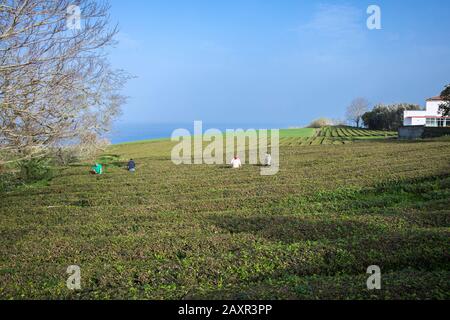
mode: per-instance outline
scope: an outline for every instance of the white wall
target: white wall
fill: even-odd
[[[418,125],[423,126],[421,125],[425,126],[426,124],[426,118],[412,118],[412,124],[410,125],[415,126],[420,126]]]
[[[404,126],[417,126],[426,125],[426,117],[438,117],[442,115],[439,112],[439,107],[444,102],[440,101],[427,101],[426,106],[426,111],[405,111],[404,116]]]
[[[404,113],[405,118],[408,117],[425,117],[429,115],[427,111],[405,111],[405,115]]]
[[[425,117],[429,114],[425,111],[405,111],[404,116],[404,126],[426,125],[426,119]],[[415,118],[415,117],[419,117],[420,118]]]
[[[426,105],[427,113],[428,116],[441,116],[441,114],[439,112],[439,108],[443,101],[428,101]]]

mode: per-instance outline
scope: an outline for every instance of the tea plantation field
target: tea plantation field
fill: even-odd
[[[80,164],[60,169],[59,174],[45,185],[30,186],[0,194],[0,299],[335,299],[450,299],[450,139],[407,142],[389,138],[395,134],[340,128],[326,128],[308,133],[283,134],[280,155],[280,172],[274,176],[261,176],[259,166],[246,165],[240,170],[232,170],[220,165],[175,166],[171,161],[170,154],[173,143],[165,140],[141,142],[112,146],[99,160],[107,167],[104,176],[88,175],[89,164]],[[67,268],[70,264],[81,267],[81,291],[73,292],[66,288]],[[378,265],[382,272],[382,289],[373,291],[367,289],[367,267]],[[123,169],[128,158],[135,158],[139,170],[133,175]]]
[[[286,130],[281,130],[280,135],[282,144],[286,146],[298,146],[321,145],[333,144],[338,145],[350,143],[357,141],[364,140],[386,139],[397,138],[397,132],[374,131],[365,129],[359,129],[342,126],[340,127],[327,127],[320,129],[308,129]]]

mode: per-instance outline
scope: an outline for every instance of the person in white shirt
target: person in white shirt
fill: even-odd
[[[272,158],[270,154],[268,153],[266,153],[264,164],[266,166],[271,166],[272,164]]]
[[[231,164],[232,168],[234,169],[238,169],[242,167],[242,163],[239,157],[236,156],[232,159]]]

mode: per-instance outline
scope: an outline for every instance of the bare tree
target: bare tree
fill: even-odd
[[[24,159],[45,154],[49,148],[63,141],[75,141],[87,133],[100,135],[108,130],[112,120],[117,116],[124,101],[119,91],[128,77],[123,71],[111,69],[107,61],[106,49],[114,44],[113,38],[117,31],[116,27],[109,28],[108,2],[91,0],[0,0],[0,148],[16,155],[16,159]],[[81,13],[80,29],[70,29],[67,24],[68,10],[75,5]]]
[[[364,98],[355,98],[347,109],[346,116],[347,120],[353,123],[359,128],[362,122],[362,116],[368,111],[369,107],[369,102]]]

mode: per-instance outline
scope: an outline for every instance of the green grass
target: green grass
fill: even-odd
[[[313,137],[316,133],[317,129],[309,128],[304,128],[300,129],[284,129],[280,130],[280,137],[289,137],[304,138]]]
[[[280,137],[285,138],[292,138],[290,137],[299,138],[307,138],[315,136],[317,132],[319,129],[306,128],[302,128],[300,129],[281,129],[280,132]],[[120,145],[133,145],[145,143],[152,143],[160,141],[166,141],[171,140],[168,138],[164,138],[162,139],[158,139],[146,140],[131,142],[127,142],[119,144]]]
[[[326,127],[319,129],[299,129],[298,133],[294,130],[282,130],[280,135],[282,143],[287,146],[299,146],[322,145],[339,145],[348,144],[360,141],[373,140],[381,140],[394,139],[397,137],[397,133],[393,132],[377,131],[339,126],[341,127]]]
[[[370,141],[337,140],[332,131],[326,136],[305,138],[284,136],[282,140],[280,173],[271,177],[260,176],[260,167],[248,165],[236,172],[220,166],[175,166],[170,160],[171,142],[166,140],[112,146],[99,160],[107,167],[104,176],[90,176],[88,164],[68,167],[46,184],[0,194],[0,299],[220,299],[449,299],[450,191],[450,140],[437,140],[406,142],[386,139]],[[69,265],[80,265],[82,272],[82,291],[74,293],[66,289],[66,270]],[[366,269],[371,265],[379,265],[383,271],[381,291],[368,291]],[[129,174],[123,167],[129,158],[137,159],[137,174]],[[336,129],[336,133],[350,135],[350,128],[344,131]]]
[[[280,139],[289,140],[293,143],[300,145],[337,144],[343,144],[361,140],[379,140],[398,137],[396,132],[375,131],[364,129],[358,129],[351,127],[339,126],[341,127],[326,127],[319,129],[310,128],[290,129],[280,129]],[[165,138],[167,139],[142,140],[144,141],[129,142],[120,144],[121,145],[133,145],[145,143],[154,143],[160,141],[167,141],[171,139]]]

